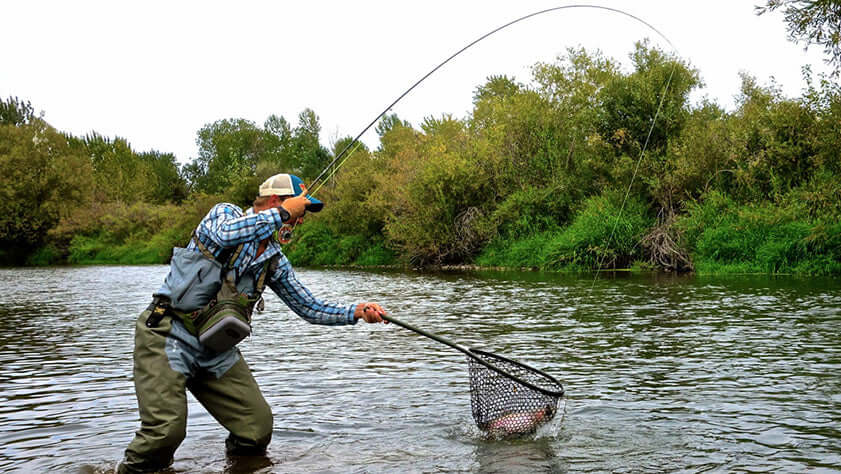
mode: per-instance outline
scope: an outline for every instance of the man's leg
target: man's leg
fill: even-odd
[[[148,472],[163,469],[172,463],[174,452],[186,436],[187,402],[185,388],[187,376],[172,369],[166,353],[167,338],[171,329],[171,318],[164,317],[155,328],[148,328],[145,323],[151,312],[146,310],[138,319],[135,330],[134,371],[134,380],[141,420],[141,426],[135,437],[126,450],[124,459],[119,468],[119,472]]]
[[[187,386],[196,398],[220,424],[224,426],[230,433],[226,443],[228,453],[235,455],[263,455],[271,439],[273,424],[271,409],[263,397],[257,384],[244,359],[240,356],[238,361],[218,379],[208,376],[192,380]]]

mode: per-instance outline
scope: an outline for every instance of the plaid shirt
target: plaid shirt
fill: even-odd
[[[251,209],[244,213],[241,208],[229,203],[221,203],[214,206],[197,227],[196,234],[201,241],[217,258],[224,248],[233,247],[244,244],[243,250],[233,264],[237,276],[253,269],[255,282],[264,270],[265,262],[276,255],[280,256],[277,268],[272,274],[267,276],[267,284],[285,303],[293,312],[312,324],[335,325],[355,324],[354,311],[356,305],[342,305],[323,302],[317,298],[297,280],[293,269],[286,256],[282,253],[280,245],[274,239],[270,239],[265,251],[258,257],[257,252],[260,241],[271,237],[272,233],[283,225],[278,210],[274,208],[256,213]],[[192,239],[186,248],[200,252],[196,244]]]

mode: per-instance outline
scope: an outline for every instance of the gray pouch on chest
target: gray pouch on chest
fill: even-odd
[[[217,294],[221,287],[223,265],[214,259],[209,259],[201,253],[183,248],[174,248],[170,271],[165,280],[164,287],[168,291],[161,291],[162,295],[168,292],[172,308],[184,312],[192,312],[206,306]]]

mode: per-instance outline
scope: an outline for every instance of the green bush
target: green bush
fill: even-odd
[[[678,224],[684,231],[684,242],[691,250],[697,271],[704,273],[787,273],[825,275],[836,274],[841,268],[841,224],[824,225],[810,217],[800,205],[740,204],[716,192],[702,201],[689,206],[687,213],[678,220]]]
[[[588,270],[610,268],[625,268],[643,256],[638,244],[654,221],[649,217],[647,207],[640,199],[630,196],[622,207],[623,196],[619,193],[610,192],[586,200],[581,211],[575,216],[571,224],[567,227],[548,244],[547,255],[548,259],[544,267],[549,269]]]
[[[496,266],[517,268],[534,267],[543,267],[548,261],[547,251],[560,232],[555,230],[524,236],[518,238],[498,237],[493,240],[487,245],[476,259],[475,263],[482,266]]]
[[[395,263],[395,255],[385,247],[382,238],[366,237],[358,235],[337,235],[332,232],[324,219],[313,219],[295,230],[293,241],[282,249],[294,265],[387,265]]]
[[[26,265],[39,266],[55,265],[63,262],[63,256],[61,251],[52,244],[48,244],[39,248],[27,257],[26,261]]]

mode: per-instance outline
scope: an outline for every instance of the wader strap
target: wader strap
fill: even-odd
[[[171,307],[171,301],[166,297],[155,296],[150,304],[146,309],[152,313],[148,319],[147,318],[146,326],[151,328],[156,327],[164,317],[168,316],[176,318],[184,322],[185,326],[190,322],[191,313],[187,313],[176,310]]]
[[[262,312],[264,309],[264,301],[262,295],[266,285],[266,281],[269,273],[274,273],[277,269],[280,256],[277,255],[266,261],[261,275],[255,285],[256,299],[252,301],[250,307],[252,313],[256,307],[257,312]]]
[[[195,241],[197,246],[205,257],[218,261],[223,264],[225,268],[225,272],[233,267],[235,262],[241,253],[245,244],[241,244],[235,248],[231,247],[225,248],[220,253],[219,257],[214,256],[201,241],[198,237],[196,232],[194,229],[191,239]]]
[[[151,313],[146,322],[146,326],[152,328],[157,327],[163,317],[167,315],[167,307],[161,304],[160,300],[158,298],[154,298],[153,301],[147,308]]]
[[[261,274],[255,286],[256,294],[261,295],[265,288],[266,284],[266,280],[270,269],[270,265],[274,259],[273,258],[266,261]]]

